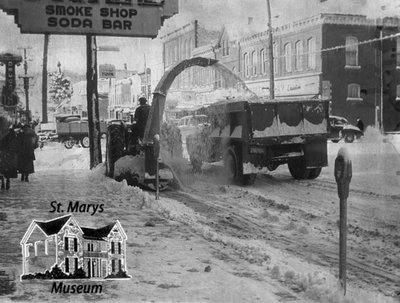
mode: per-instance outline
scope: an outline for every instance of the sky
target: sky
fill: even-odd
[[[200,23],[210,29],[220,30],[223,24],[227,24],[232,27],[242,27],[247,21],[250,16],[261,30],[265,29],[267,22],[267,9],[266,0],[179,0],[179,14],[165,22],[165,28],[172,28],[198,18]],[[364,14],[374,17],[395,15],[400,16],[400,0],[324,0],[275,0],[270,0],[273,19],[273,26],[277,26],[309,16],[324,12],[351,13]],[[120,47],[120,52],[98,52],[98,64],[108,63],[116,65],[117,68],[123,68],[125,62],[130,70],[143,70],[145,56],[147,65],[162,63],[161,43],[157,39],[137,38],[97,37],[97,46],[108,45],[116,45]],[[0,11],[0,53],[8,51],[23,54],[19,47],[32,47],[28,51],[30,69],[34,71],[41,71],[43,51],[43,35],[36,35],[20,34],[18,27],[13,23],[13,18]],[[86,74],[86,49],[84,36],[51,35],[50,39],[48,63],[49,70],[56,69],[57,62],[61,61],[62,67],[82,74]]]

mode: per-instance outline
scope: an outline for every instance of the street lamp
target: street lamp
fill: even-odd
[[[17,49],[23,49],[24,51],[24,74],[23,76],[19,76],[19,78],[22,78],[24,83],[24,88],[26,101],[25,110],[26,118],[26,122],[29,123],[31,118],[29,104],[29,80],[34,77],[30,76],[28,76],[28,64],[27,53],[27,49],[32,49],[32,47],[20,47]]]

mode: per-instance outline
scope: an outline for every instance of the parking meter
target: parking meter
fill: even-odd
[[[349,194],[349,186],[352,176],[352,163],[350,159],[346,148],[342,147],[339,151],[337,157],[335,161],[334,173],[335,177],[338,187],[338,195],[340,199],[347,199]]]
[[[160,137],[157,133],[156,135],[154,135],[153,145],[154,149],[154,156],[156,163],[156,200],[160,199],[159,198],[159,163],[160,145]]]
[[[337,184],[338,190],[338,195],[340,199],[340,219],[339,242],[339,279],[340,283],[345,295],[346,293],[346,274],[347,260],[346,262],[347,254],[347,200],[349,193],[349,185],[351,180],[352,174],[352,163],[350,159],[346,148],[342,147],[339,151],[337,157],[335,161],[334,173]]]

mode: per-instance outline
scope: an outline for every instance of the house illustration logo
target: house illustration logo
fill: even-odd
[[[21,280],[34,279],[87,279],[130,278],[127,273],[126,254],[126,246],[127,236],[119,221],[113,223],[100,228],[91,228],[80,226],[71,214],[46,221],[39,221],[33,220],[20,243],[22,248],[22,271]]]

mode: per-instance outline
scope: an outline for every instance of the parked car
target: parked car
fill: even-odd
[[[349,123],[347,119],[343,117],[335,116],[330,116],[329,119],[330,131],[330,135],[329,137],[332,142],[336,143],[343,139],[345,142],[350,143],[354,142],[354,140],[359,138],[364,135],[362,131],[357,127]]]

